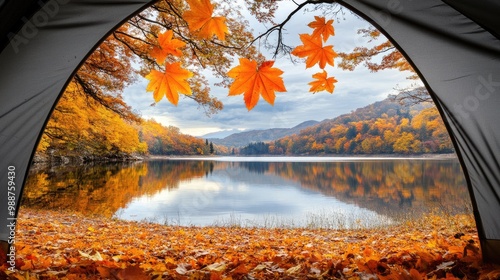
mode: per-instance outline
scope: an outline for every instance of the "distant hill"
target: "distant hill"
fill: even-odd
[[[267,142],[276,140],[290,135],[297,134],[304,129],[318,124],[318,121],[310,120],[299,124],[291,128],[276,128],[261,130],[254,130],[235,133],[221,139],[215,138],[205,138],[207,139],[215,144],[224,146],[229,147],[242,147],[247,145],[253,142]]]
[[[221,139],[233,134],[243,132],[240,130],[236,129],[233,129],[229,130],[224,130],[210,133],[200,136],[199,137],[199,138],[208,139]]]
[[[313,126],[306,127],[297,134],[289,135],[269,143],[253,143],[240,149],[240,154],[253,155],[264,154],[287,155],[340,154],[411,154],[434,153],[453,153],[453,146],[437,109],[430,104],[404,105],[394,102],[392,98],[388,98],[329,120],[325,120]]]

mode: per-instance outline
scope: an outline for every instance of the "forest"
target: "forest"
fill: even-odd
[[[74,159],[78,161],[107,160],[117,160],[148,155],[205,155],[217,153],[227,153],[227,149],[222,146],[211,144],[202,139],[181,133],[178,127],[170,126],[166,127],[153,120],[146,120],[131,111],[126,115],[116,113],[93,99],[87,97],[78,84],[72,83],[68,88],[56,107],[47,125],[37,150],[36,160],[58,162],[63,158]],[[123,102],[122,98],[117,96],[118,101]]]
[[[384,100],[307,128],[297,134],[266,143],[261,142],[253,143],[239,149],[218,145],[203,139],[181,133],[179,128],[172,126],[167,127],[154,120],[145,120],[131,110],[128,115],[119,114],[107,108],[98,102],[85,96],[79,84],[71,83],[55,109],[47,125],[37,151],[38,161],[59,161],[61,157],[78,158],[82,161],[129,158],[134,156],[159,155],[195,155],[228,154],[253,155],[310,155],[333,154],[401,154],[450,153],[454,151],[451,141],[437,109],[433,105],[420,103],[415,105],[394,102],[394,96]]]
[[[247,155],[269,154],[276,155],[311,155],[334,154],[411,154],[434,153],[454,153],[453,146],[442,120],[436,107],[422,104],[407,106],[392,101],[393,97],[387,99],[330,120],[326,120],[317,125],[304,129],[298,134],[287,136],[272,142],[265,143],[261,142],[253,143],[240,149],[240,154]]]

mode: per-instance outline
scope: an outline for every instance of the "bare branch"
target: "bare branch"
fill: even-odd
[[[399,94],[391,96],[392,100],[397,102],[402,105],[407,106],[412,106],[417,104],[426,103],[433,103],[433,99],[432,98],[425,87],[417,87],[419,88],[407,89],[399,89],[397,90],[401,92]]]
[[[299,4],[294,1],[292,2],[298,6],[291,12],[288,15],[281,23],[275,25],[264,32],[255,38],[250,43],[250,45],[254,44],[254,43],[263,38],[267,41],[269,37],[272,33],[277,32],[278,34],[278,38],[277,43],[274,49],[273,59],[277,57],[281,53],[285,54],[289,54],[293,48],[293,47],[284,44],[283,39],[283,32],[286,24],[292,19],[294,15],[308,5],[311,4],[315,5],[323,3],[326,4],[332,4],[337,2],[333,0],[309,0]]]

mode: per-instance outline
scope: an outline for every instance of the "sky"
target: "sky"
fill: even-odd
[[[305,121],[330,119],[384,99],[390,94],[397,94],[397,88],[407,88],[416,82],[405,78],[410,74],[396,70],[386,70],[376,73],[372,73],[364,67],[358,67],[354,72],[346,71],[330,66],[325,67],[329,76],[334,76],[337,81],[333,95],[325,91],[313,94],[309,92],[309,83],[312,79],[311,75],[321,70],[316,66],[309,69],[305,69],[305,63],[294,64],[286,57],[276,58],[274,66],[284,71],[283,77],[287,92],[277,92],[274,106],[270,105],[261,98],[255,108],[250,111],[246,109],[243,99],[243,95],[233,96],[228,96],[228,89],[214,86],[220,80],[209,77],[211,93],[224,103],[224,109],[215,115],[209,116],[192,100],[181,96],[178,106],[171,105],[165,98],[153,107],[154,100],[151,92],[146,92],[147,80],[139,78],[137,82],[128,87],[123,94],[124,100],[146,119],[154,119],[166,126],[177,126],[183,133],[197,136],[201,136],[209,133],[227,130],[248,130],[278,128],[290,128]],[[367,42],[356,31],[361,28],[368,28],[370,24],[345,9],[344,15],[334,23],[335,35],[328,40],[326,45],[333,44],[334,50],[338,52],[351,50],[357,46],[361,46]],[[314,15],[321,15],[321,12],[301,12],[296,13],[294,17],[286,26],[285,40],[288,45],[297,46],[302,44],[299,38],[299,34],[312,32],[306,24],[314,20]],[[288,15],[295,5],[290,1],[283,4],[278,11],[276,22]],[[250,24],[256,36],[267,28],[249,17]],[[272,55],[268,53],[267,58],[271,59]]]

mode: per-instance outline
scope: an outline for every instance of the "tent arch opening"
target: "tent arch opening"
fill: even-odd
[[[500,222],[497,217],[500,212],[500,175],[498,164],[500,160],[500,125],[497,121],[500,95],[495,94],[500,86],[500,42],[497,36],[499,28],[491,11],[498,11],[500,7],[492,0],[484,1],[479,8],[472,1],[462,0],[457,3],[437,1],[410,1],[404,2],[389,0],[367,1],[346,0],[339,2],[370,21],[387,35],[412,63],[429,90],[446,123],[465,172],[474,206],[484,260],[494,262],[500,260]],[[0,56],[0,63],[5,70],[0,77],[1,92],[0,99],[0,142],[2,146],[2,162],[0,166],[3,170],[16,169],[16,175],[16,204],[20,201],[21,191],[34,150],[49,115],[62,90],[83,60],[89,53],[118,23],[152,3],[148,1],[117,1],[113,3],[96,3],[92,1],[70,1],[54,0],[43,2],[47,4],[59,3],[59,10],[48,22],[39,24],[35,32],[23,34],[26,44],[19,44],[19,48],[4,47]],[[0,216],[4,224],[18,213],[3,209]],[[8,242],[10,233],[5,225],[0,233],[0,240]],[[1,8],[4,15],[15,1],[6,1]],[[8,195],[1,195],[0,205],[8,205]],[[2,181],[7,181],[7,171],[1,174]],[[484,20],[478,20],[478,15],[484,15]],[[22,35],[23,26],[17,32]],[[85,42],[80,41],[82,36],[86,38]],[[20,18],[12,18],[16,23]],[[16,1],[23,4],[29,1]]]

